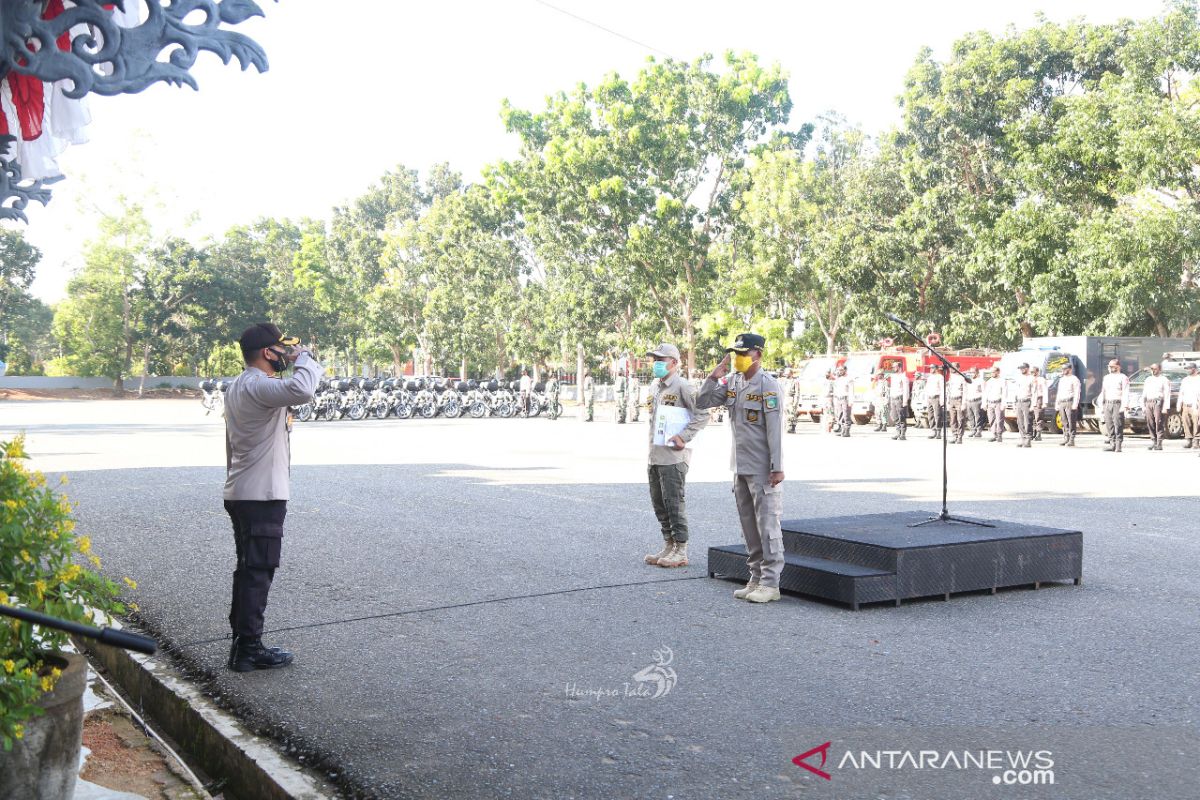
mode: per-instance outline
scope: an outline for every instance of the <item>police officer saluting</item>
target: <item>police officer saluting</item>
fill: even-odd
[[[730,409],[733,434],[732,467],[734,474],[733,490],[747,550],[750,579],[746,587],[733,593],[736,598],[762,603],[780,599],[779,580],[785,563],[781,527],[783,467],[782,462],[782,393],[777,379],[761,370],[761,358],[766,339],[753,333],[746,333],[739,336],[702,385],[697,402],[699,408],[726,407]],[[734,353],[732,364],[736,372],[725,387],[719,382],[727,374],[731,359],[728,353]]]
[[[650,435],[648,478],[651,498],[655,514],[661,526],[663,550],[644,557],[645,563],[666,568],[687,566],[688,525],[686,516],[685,487],[691,452],[687,445],[708,422],[709,415],[697,409],[695,389],[679,375],[680,352],[674,344],[664,343],[646,354],[653,359],[653,374],[655,378],[649,387]],[[665,405],[684,409],[690,414],[690,420],[684,429],[661,445],[654,444],[656,421],[659,408]]]
[[[237,556],[229,620],[234,635],[227,666],[237,672],[284,667],[293,662],[293,654],[262,645],[264,614],[275,569],[279,566],[283,528],[290,487],[290,433],[287,420],[288,406],[310,402],[323,369],[306,349],[298,349],[299,339],[285,337],[275,325],[263,322],[246,329],[239,340],[246,367],[230,386],[225,395],[227,478],[223,492],[224,506],[232,521]],[[291,377],[275,379],[292,364],[296,370]]]

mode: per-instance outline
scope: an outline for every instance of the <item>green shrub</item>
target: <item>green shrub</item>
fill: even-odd
[[[0,443],[0,602],[87,624],[92,623],[93,609],[108,614],[124,613],[126,607],[118,601],[118,585],[93,571],[101,562],[91,551],[91,543],[87,536],[75,536],[71,506],[66,497],[49,488],[42,473],[27,469],[23,437]],[[0,740],[7,751],[23,734],[23,722],[42,711],[35,705],[42,694],[52,689],[60,673],[45,662],[45,656],[61,649],[68,642],[68,634],[0,617]]]

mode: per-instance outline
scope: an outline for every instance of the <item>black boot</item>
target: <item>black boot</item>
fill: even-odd
[[[231,649],[229,668],[237,672],[246,672],[262,669],[274,669],[290,665],[293,661],[294,657],[292,653],[276,648],[267,648],[262,645],[260,638],[247,638],[237,637]]]

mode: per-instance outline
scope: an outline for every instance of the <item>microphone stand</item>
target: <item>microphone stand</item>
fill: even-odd
[[[32,611],[0,604],[0,616],[10,617],[40,626],[52,628],[95,640],[108,645],[152,655],[156,652],[157,644],[154,640],[147,637],[107,627],[97,628]]]
[[[942,473],[942,508],[940,514],[920,522],[910,524],[908,527],[920,527],[937,522],[965,524],[991,528],[996,526],[986,522],[953,516],[949,513],[947,501],[948,487],[948,417],[946,405],[946,396],[950,371],[957,373],[969,385],[972,381],[900,318],[888,314],[889,319],[896,323],[940,362],[943,380],[943,392],[940,401],[943,406],[941,410],[941,436],[943,444]]]

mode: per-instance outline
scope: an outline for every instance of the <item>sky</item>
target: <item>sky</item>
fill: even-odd
[[[183,235],[196,242],[264,216],[329,218],[333,207],[348,202],[397,164],[424,171],[443,160],[473,181],[486,164],[517,154],[517,137],[506,134],[498,114],[503,98],[522,108],[541,109],[548,95],[616,72],[632,78],[650,56],[691,60],[704,53],[751,50],[764,63],[779,62],[790,76],[792,128],[833,110],[873,135],[896,123],[903,77],[923,46],[944,59],[955,40],[969,31],[1032,27],[1039,12],[1059,23],[1079,16],[1096,23],[1153,16],[1163,9],[1161,0],[849,0],[838,2],[732,0],[338,0],[258,0],[266,15],[235,27],[265,47],[271,68],[261,75],[202,52],[193,71],[200,91],[158,84],[139,94],[89,100],[93,119],[87,144],[69,148],[59,161],[67,179],[54,185],[50,206],[30,205],[26,235],[44,254],[32,292],[49,303],[61,299],[103,212],[117,212],[122,195],[145,206],[158,234]]]

